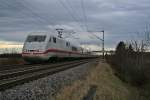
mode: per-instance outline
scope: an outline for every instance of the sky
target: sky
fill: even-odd
[[[97,50],[101,49],[102,45],[101,41],[97,39],[94,35],[96,35],[102,38],[102,32],[99,31],[105,30],[105,45],[106,49],[114,49],[119,41],[128,41],[133,40],[138,32],[142,33],[145,27],[150,21],[150,0],[0,0],[0,48],[21,48],[28,34],[35,32],[45,32],[56,33],[54,32],[56,28],[64,28],[64,37],[71,36],[66,39],[76,43],[81,44],[88,48],[93,50]],[[70,32],[74,32],[72,31],[76,32],[70,36]]]

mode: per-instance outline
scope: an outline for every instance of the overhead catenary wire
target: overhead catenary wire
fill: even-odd
[[[30,14],[35,17],[32,19],[36,20],[34,19],[36,18],[37,19],[37,16],[35,16],[35,14],[29,12],[31,11],[25,11],[27,10],[26,7],[19,2],[16,3],[25,8],[25,10],[21,9],[23,10],[17,13],[19,13],[19,17],[23,17],[23,18],[29,16],[28,14]],[[2,3],[6,5],[5,6],[9,7],[13,9],[18,9],[18,7],[9,3],[8,0],[6,0]],[[43,19],[38,19],[39,20],[35,22],[37,23],[33,22],[36,24],[40,22],[41,23],[45,23],[41,20]],[[19,24],[24,24],[25,25],[27,23],[21,23]],[[2,1],[1,0],[1,2],[2,2]],[[20,15],[21,15],[22,16],[20,16]]]
[[[26,2],[27,5],[31,5],[29,3],[23,0],[22,2],[22,0],[20,2],[20,0],[15,2],[18,2],[16,3],[22,6],[24,9],[25,7],[25,10],[20,12],[19,12],[22,17],[26,17],[23,15],[25,15],[29,16],[26,14],[30,14],[35,18],[31,18],[35,20],[35,19],[39,20],[34,22],[38,23],[39,22],[45,24],[49,24],[50,23],[52,25],[54,25],[54,23],[52,23],[48,22],[50,21],[48,20],[44,17],[38,14],[37,12],[33,11],[33,9],[32,8],[28,6],[28,8],[25,4]],[[61,0],[60,2],[63,6],[66,10],[67,9],[68,14],[70,14],[70,15],[73,19],[75,22],[79,24],[79,21],[68,8]],[[10,7],[17,9],[18,9],[18,7],[9,3],[7,0],[5,0],[5,4]],[[70,6],[72,9],[73,11],[73,8],[74,7]],[[26,24],[26,22],[24,23],[19,23],[22,24]],[[83,26],[81,25],[80,25],[81,27]],[[61,26],[60,23],[59,25]]]
[[[49,21],[50,20],[46,20],[48,19],[43,16],[39,16],[39,14],[33,11],[32,10],[33,7],[29,6],[31,7],[27,7],[26,6],[24,7],[28,8],[28,12],[29,10],[33,13],[31,14],[37,15],[40,19],[44,19],[45,21],[45,23],[46,21],[48,25]],[[22,2],[24,1],[21,2],[25,4],[26,3],[28,5],[30,5],[27,1],[25,2],[26,1]],[[59,26],[63,27],[63,29],[66,28],[62,25],[61,25],[58,23]],[[51,19],[53,17],[54,18],[56,17],[51,15]],[[52,25],[54,25],[54,23],[49,23]],[[52,26],[55,28],[57,27]]]
[[[57,0],[62,6],[66,11],[71,18],[79,25],[82,30],[83,30],[81,23],[74,15],[70,10],[65,4],[62,0]]]
[[[84,21],[86,30],[88,33],[88,31],[87,18],[85,10],[84,0],[81,0],[81,9],[82,7]]]
[[[48,19],[48,20],[46,20],[47,19],[45,16],[40,16],[40,18],[44,19],[46,23],[47,22],[48,25],[48,22],[51,20],[55,19],[57,17],[51,14],[50,16],[47,17],[50,17],[50,20]],[[54,29],[58,29],[55,27],[55,25],[59,25],[59,27],[58,28],[62,27],[63,29],[65,29],[65,27],[59,23],[56,24],[56,23],[52,23],[52,22],[50,22],[50,25],[54,25],[52,26]],[[33,8],[33,9],[36,9],[33,6],[30,6],[30,9],[32,9]],[[26,1],[24,1],[27,5],[31,5],[27,2],[27,0]],[[34,12],[35,14],[38,14],[38,13]],[[57,4],[57,3],[56,3]],[[33,12],[33,11],[32,11]]]
[[[10,7],[14,9],[19,9],[19,7],[23,7],[20,9],[22,10],[18,12],[20,19],[22,17],[22,19],[26,17],[27,18],[29,18],[30,14],[32,17],[31,18],[32,24],[36,24],[33,26],[31,26],[31,25],[26,22],[28,21],[23,20],[19,20],[22,22],[18,24],[20,25],[24,25],[26,27],[32,27],[34,30],[34,26],[37,30],[37,27],[39,30],[39,25],[42,25],[40,24],[45,25],[52,25],[53,28],[54,23],[51,23],[49,19],[48,21],[45,17],[42,16],[38,13],[34,11],[30,5],[30,3],[23,1],[18,0],[20,1],[16,1],[16,3],[17,4],[13,5],[12,4],[7,1],[9,0],[5,0],[4,3],[7,7]],[[20,16],[21,14],[21,17]]]
[[[53,25],[55,24],[49,21],[51,20],[49,20],[44,16],[39,14],[38,12],[34,11],[33,7],[29,5],[31,4],[25,0],[16,0],[17,7],[16,5],[12,5],[8,0],[5,0],[4,2],[7,6],[12,7],[16,9],[18,9],[17,5],[18,6],[20,6],[25,9],[23,10],[19,12],[18,12],[22,17],[26,17],[30,15],[29,14],[33,16],[35,18],[32,18],[33,23],[37,24],[50,25],[48,24]],[[79,28],[84,29],[82,28],[83,26],[82,24],[81,26],[81,22],[77,17],[77,13],[74,13],[75,10],[74,9],[71,5],[70,6],[68,2],[68,7],[62,0],[58,0],[62,6],[63,6],[74,21],[82,27]],[[83,0],[80,1],[82,1],[82,8],[84,13],[83,13],[85,20],[85,27],[87,27],[86,29],[88,30],[87,21],[86,21],[87,19],[85,12],[84,4],[83,3],[84,3]],[[27,25],[29,26],[29,24],[27,24],[27,21],[22,21],[22,22],[18,24],[21,24],[28,26]],[[72,10],[72,11],[68,8],[70,7]],[[69,0],[65,0],[67,1]],[[36,24],[35,26],[37,26]]]
[[[80,13],[76,12],[80,10],[77,10],[77,7],[75,10],[74,7],[71,5],[70,0],[65,0],[68,5],[69,8],[70,6],[70,11],[72,11],[75,16],[78,17],[78,18],[81,23],[82,18]],[[84,23],[83,22],[83,24],[84,24]]]
[[[84,20],[86,31],[89,33],[90,32],[88,27],[88,23],[87,19],[88,21],[87,17],[84,3],[84,0],[81,0],[81,6],[83,13]],[[101,38],[94,34],[89,34],[95,37],[97,39],[103,41],[103,39],[101,39]]]
[[[32,21],[36,24],[39,24],[47,25],[51,24],[49,25],[54,25],[54,23],[50,22],[50,20],[44,16],[39,13],[40,12],[34,11],[36,10],[32,8],[34,7],[29,5],[31,4],[25,0],[16,0],[17,5],[21,5],[24,9],[23,11],[19,12],[18,13],[23,17],[27,17],[28,15],[29,14],[33,16],[35,18],[31,18],[36,21]],[[67,12],[69,16],[71,16],[72,19],[78,24],[80,24],[78,25],[82,27],[80,27],[82,30],[83,24],[82,26],[81,21],[78,16],[78,12],[77,14],[75,9],[74,11],[74,9],[68,2],[68,5],[63,2],[62,0],[58,0],[60,4],[64,7]],[[81,6],[83,14],[83,22],[85,26],[86,30],[87,32],[88,30],[87,18],[85,9],[84,0],[81,0]],[[13,8],[17,9],[19,8],[15,5],[12,5],[12,4],[7,1],[9,0],[4,0],[4,2],[6,5],[7,6],[13,7]],[[26,25],[28,24],[24,21],[20,24]],[[67,1],[69,0],[65,0]],[[38,25],[34,25],[36,26]]]
[[[31,7],[28,6],[28,7],[23,4],[27,3],[25,4],[30,5],[29,3],[21,0],[19,0],[25,8],[29,11],[35,16],[36,16],[41,20],[43,20],[46,24],[50,24],[53,25],[55,24],[51,22],[44,17],[39,15],[37,12],[33,11]]]

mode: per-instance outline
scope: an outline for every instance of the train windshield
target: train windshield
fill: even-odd
[[[44,42],[46,38],[46,36],[44,35],[31,35],[33,36],[28,36],[26,42]]]

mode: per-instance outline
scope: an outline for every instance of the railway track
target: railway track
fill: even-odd
[[[21,69],[21,67],[13,67],[16,69],[7,69],[0,71],[0,91],[2,91],[10,88],[14,86],[28,82],[39,78],[45,77],[45,76],[53,74],[67,69],[81,65],[89,62],[96,61],[98,60],[96,59],[87,59],[85,60],[85,59],[83,60],[67,62],[63,62],[58,64],[59,63],[53,64],[46,64],[42,65],[38,64],[33,66],[34,65],[26,65],[26,68],[24,65]]]
[[[0,71],[6,70],[10,70],[15,69],[22,67],[29,67],[34,66],[41,65],[40,63],[38,64],[39,63],[35,64],[25,63],[24,64],[20,64],[12,65],[5,65],[0,67]],[[50,64],[52,63],[43,63],[42,65],[45,65]],[[56,61],[56,63],[57,63],[57,62]]]

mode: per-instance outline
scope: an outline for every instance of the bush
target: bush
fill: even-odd
[[[141,85],[146,83],[147,79],[147,77],[145,73],[144,68],[145,63],[144,54],[143,52],[135,51],[134,50],[132,47],[132,45],[127,46],[125,43],[121,41],[118,45],[117,45],[115,54],[107,57],[106,56],[108,63],[110,63],[117,72],[117,76],[118,76],[123,80],[132,84],[140,86]]]
[[[21,54],[17,53],[3,53],[5,54],[0,54],[0,58],[21,58],[22,57]]]

